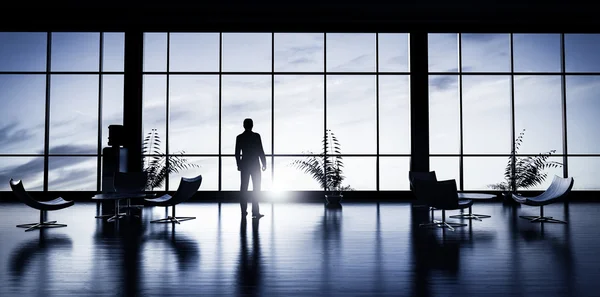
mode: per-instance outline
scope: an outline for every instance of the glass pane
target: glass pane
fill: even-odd
[[[97,154],[98,139],[99,75],[52,75],[51,80],[50,111],[50,142],[50,154]]]
[[[227,191],[240,191],[240,173],[237,169],[236,161],[234,157],[222,157],[222,190]],[[267,191],[271,190],[272,183],[271,174],[271,158],[267,157],[267,171],[261,171],[261,191]],[[250,179],[248,190],[251,191],[253,190],[253,186],[252,179]]]
[[[560,34],[513,34],[514,72],[561,72],[561,38]]]
[[[50,157],[49,160],[48,179],[48,191],[97,191],[97,157]]]
[[[219,77],[216,75],[192,75],[178,76],[171,75],[169,82],[169,111],[170,115],[169,132],[169,152],[172,153],[183,151],[191,154],[218,154],[219,136]]]
[[[568,157],[568,175],[574,179],[573,190],[600,190],[600,179],[597,177],[600,176],[600,157]]]
[[[322,190],[320,186],[320,182],[316,180],[310,175],[292,165],[294,160],[304,160],[306,157],[276,157],[274,164],[274,172],[275,172],[273,184],[273,190],[280,191],[313,191]]]
[[[459,157],[430,157],[430,170],[436,173],[437,180],[449,180],[454,179],[460,191],[460,186]]]
[[[428,67],[430,72],[458,72],[458,34],[454,33],[444,34],[439,34],[428,34],[428,57],[429,65]]]
[[[565,34],[565,56],[566,72],[600,72],[600,34]]]
[[[467,72],[511,72],[510,41],[510,34],[482,34],[476,33],[474,34],[461,34],[462,42],[462,47],[461,51],[462,59],[462,71]]]
[[[537,154],[554,150],[559,154],[563,153],[562,144],[562,99],[561,76],[515,76],[514,86],[515,122],[515,132],[517,136],[525,129],[525,134],[519,150],[520,154]]]
[[[275,128],[274,132],[275,152],[279,154],[284,153],[293,153],[297,154],[306,152],[321,153],[323,148],[322,144],[324,129],[323,125],[324,119],[324,78],[322,75],[314,76],[296,76],[282,75],[275,77],[275,101],[274,106]]]
[[[4,107],[0,109],[0,153],[18,153],[22,154],[29,153],[38,153],[43,154],[45,133],[45,108],[46,86],[46,75],[0,75],[0,101]]]
[[[233,75],[229,76],[223,75],[222,80],[222,154],[235,154],[235,141],[237,136],[244,131],[243,124],[244,118],[252,118],[254,124],[253,131],[260,134],[264,150],[266,154],[271,154],[271,90],[271,75],[261,75],[247,76]]]
[[[378,37],[379,47],[378,45],[379,53],[379,71],[384,72],[409,72],[409,33],[393,33],[395,34],[380,33]]]
[[[600,131],[598,128],[600,125],[600,117],[597,116],[600,109],[600,76],[566,76],[567,129],[568,151],[571,154],[582,154],[586,153],[595,154],[600,153]]]
[[[67,33],[52,33],[51,66],[52,71],[99,71],[99,53],[100,49],[99,42],[100,33],[78,33],[71,32]]]
[[[409,85],[410,76],[406,75],[392,76],[385,75],[379,77],[379,152],[385,154],[410,154],[410,90]]]
[[[376,77],[373,75],[354,75],[350,76],[336,75],[331,75],[327,77],[327,95],[326,99],[327,109],[327,129],[331,129],[341,144],[341,154],[355,154],[359,153],[376,154],[376,117],[377,113],[376,106]]]
[[[345,178],[342,183],[342,186],[349,186],[355,190],[359,190],[372,191],[376,190],[376,176],[377,172],[376,165],[376,157],[343,157],[344,168],[343,169],[343,174]],[[387,175],[393,174],[390,171],[382,171]]]
[[[218,169],[218,157],[189,157],[185,156],[181,157],[187,160],[189,164],[194,164],[199,167],[191,167],[186,169],[180,170],[176,173],[171,173],[169,176],[169,191],[176,191],[179,186],[182,177],[192,178],[202,174],[202,182],[198,191],[218,191],[218,178],[219,174]]]
[[[464,190],[468,191],[475,190],[492,190],[488,185],[504,182],[504,174],[508,158],[509,157],[464,157],[463,164]]]
[[[108,125],[123,125],[124,81],[123,75],[103,75],[102,90],[102,147],[108,146]]]
[[[511,128],[511,85],[510,76],[463,76],[463,141],[465,153],[510,154],[511,150],[511,141],[512,137]]]
[[[103,33],[103,71],[109,71],[120,72],[124,71],[124,52],[125,46],[124,33],[120,32],[113,33]]]
[[[430,153],[437,154],[443,153],[448,154],[460,153],[460,112],[459,89],[459,76],[453,75],[439,75],[437,76],[429,75],[429,115]]]
[[[24,188],[29,191],[42,191],[43,187],[44,157],[0,157],[0,180],[2,181],[0,184],[0,191],[11,191],[9,183],[10,179],[18,180],[22,180]]]
[[[322,72],[324,69],[324,33],[275,33],[275,52],[274,61],[275,71],[300,72]]]
[[[376,71],[376,35],[373,33],[328,33],[326,36],[326,55],[327,71],[336,72],[372,72]]]
[[[3,44],[0,48],[0,71],[46,71],[47,44],[47,33],[43,32],[0,32],[0,44]]]
[[[222,33],[223,42],[222,46],[223,50],[223,71],[238,72],[270,72],[272,69],[272,33]]]
[[[170,33],[169,64],[169,71],[180,72],[215,72],[219,71],[219,53],[220,33]]]
[[[163,72],[167,71],[167,33],[144,33],[144,71],[149,72]]]
[[[380,190],[409,190],[409,186],[408,173],[410,169],[409,160],[411,159],[408,157],[380,157],[379,166]]]
[[[152,131],[156,131],[160,140],[160,143],[153,142],[153,147],[158,146],[160,153],[166,153],[166,114],[167,110],[166,103],[166,75],[144,75],[143,88],[143,111],[142,115],[143,131],[143,137],[146,138]]]

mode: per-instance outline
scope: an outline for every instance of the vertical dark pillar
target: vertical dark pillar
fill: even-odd
[[[410,32],[410,69],[411,73],[410,86],[411,130],[411,171],[429,171],[429,122],[428,99],[428,41],[426,32]]]
[[[128,157],[127,159],[128,171],[133,172],[138,172],[142,170],[142,116],[143,104],[142,99],[143,73],[143,32],[137,30],[125,31],[125,58],[124,91],[124,119],[123,117],[125,141],[124,147],[128,149]]]

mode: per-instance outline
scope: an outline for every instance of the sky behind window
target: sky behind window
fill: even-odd
[[[233,155],[235,135],[243,131],[243,118],[252,117],[267,154],[320,153],[324,124],[340,139],[343,154],[364,154],[364,157],[345,157],[346,183],[359,190],[376,190],[377,120],[379,116],[380,190],[408,190],[408,156],[383,156],[387,154],[410,155],[409,34],[274,33],[222,33],[222,45],[218,33],[146,33],[144,43],[144,72],[171,72],[171,74],[144,74],[144,134],[154,128],[165,138],[167,114],[169,118],[169,153],[203,154],[211,156],[187,158],[201,167],[170,176],[170,190],[176,189],[181,176],[203,175],[203,190],[218,190],[218,154]],[[560,34],[514,34],[511,51],[511,34],[462,34],[460,41],[457,34],[429,34],[429,107],[431,167],[443,179],[459,179],[460,130],[462,110],[462,145],[464,156],[464,190],[485,190],[488,184],[502,182],[507,156],[477,157],[468,154],[509,155],[511,148],[511,102],[514,98],[515,133],[526,130],[520,153],[532,155],[553,150],[563,155],[562,91],[564,86],[566,96],[568,165],[569,175],[576,179],[574,189],[600,189],[600,183],[594,180],[600,157],[575,156],[579,154],[600,154],[598,139],[600,76],[578,74],[600,72],[600,35],[582,34],[565,34],[565,77],[563,86]],[[74,157],[51,156],[49,166],[49,190],[96,190],[99,93],[102,101],[102,146],[107,146],[107,126],[122,123],[124,33],[104,33],[102,48],[99,33],[52,33],[51,58],[47,63],[47,33],[5,33],[0,34],[0,72],[44,72],[49,65],[52,72],[105,72],[101,74],[51,74],[48,81],[45,74],[0,74],[0,100],[5,108],[0,111],[0,154],[44,154],[45,97],[48,83],[50,95],[50,154],[79,155]],[[318,183],[289,165],[296,157],[274,156],[274,181],[271,177],[271,157],[267,158],[268,170],[263,173],[263,190],[318,190]],[[0,166],[0,180],[23,179],[27,189],[42,190],[43,157],[5,157]],[[233,156],[222,156],[222,190],[239,190],[239,177]],[[221,103],[221,148],[219,144],[219,99]],[[562,176],[562,168],[547,173]],[[551,178],[537,189],[547,188]],[[219,86],[219,70],[224,72]],[[9,190],[6,183],[0,190]],[[203,72],[194,74],[176,72]]]

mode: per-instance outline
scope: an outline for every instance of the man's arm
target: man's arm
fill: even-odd
[[[257,133],[258,138],[259,154],[260,159],[262,163],[262,167],[265,168],[266,168],[267,164],[266,163],[266,159],[263,147],[262,142],[260,135],[260,134]]]
[[[239,134],[236,138],[235,151],[235,156],[236,162],[238,169],[239,170],[240,170],[241,152],[240,141],[240,137]]]

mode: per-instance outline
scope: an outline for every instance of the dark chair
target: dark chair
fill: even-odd
[[[181,221],[185,221],[194,219],[197,217],[176,217],[176,205],[190,199],[198,190],[202,181],[202,176],[200,175],[193,178],[186,178],[182,177],[178,188],[176,192],[173,196],[166,194],[160,197],[150,199],[149,197],[145,199],[148,205],[155,206],[172,207],[172,215],[165,218],[151,221],[151,223],[166,223],[168,222],[180,224]]]
[[[450,223],[446,222],[445,210],[455,210],[469,208],[473,203],[473,201],[468,199],[459,199],[456,182],[455,180],[435,181],[414,179],[414,184],[417,195],[419,195],[421,199],[425,200],[427,204],[437,209],[442,210],[442,221],[434,221],[431,223],[420,224],[421,227],[428,226],[435,226],[443,228],[447,228],[454,232],[454,227],[468,226],[467,224],[457,223]]]
[[[543,206],[556,202],[567,196],[570,192],[574,183],[573,177],[563,178],[555,175],[553,181],[546,191],[535,197],[526,197],[512,193],[512,198],[519,203],[530,206],[540,206],[540,216],[519,216],[522,218],[528,219],[532,222],[568,223],[568,222],[544,216]]]
[[[20,228],[28,228],[24,231],[30,231],[36,229],[55,227],[66,227],[66,224],[57,224],[56,221],[44,221],[48,211],[59,210],[74,205],[74,201],[67,201],[60,197],[49,201],[39,201],[32,198],[25,189],[21,180],[14,181],[16,180],[10,179],[10,185],[12,190],[19,200],[27,205],[40,211],[40,219],[38,223],[22,224],[16,226]]]
[[[427,204],[423,201],[419,200],[419,197],[415,190],[414,185],[414,180],[436,181],[437,181],[436,171],[425,172],[421,172],[409,171],[409,175],[410,189],[411,191],[415,192],[415,195],[420,203]],[[428,206],[432,216],[433,218],[433,212],[435,208],[428,205],[426,206]]]

